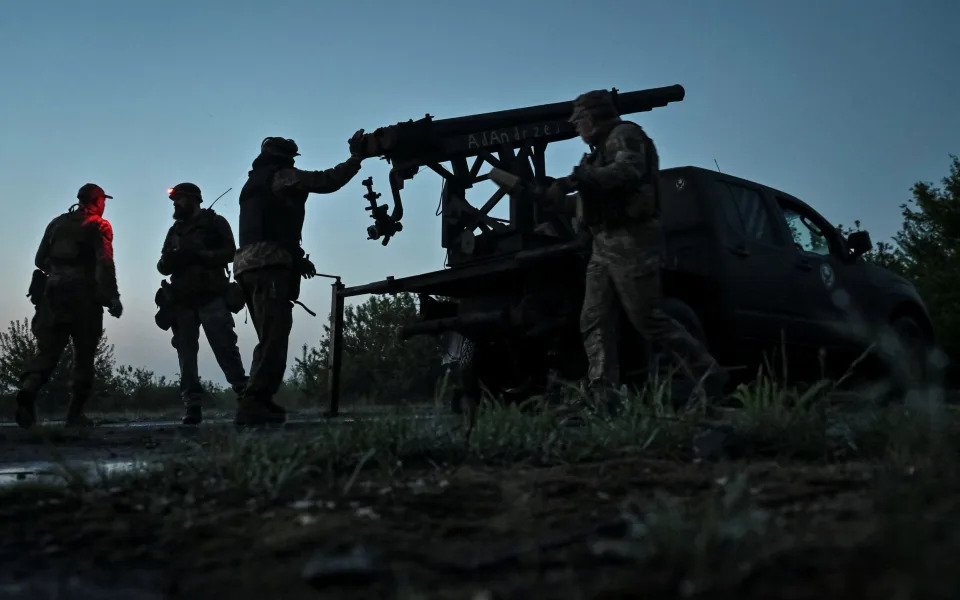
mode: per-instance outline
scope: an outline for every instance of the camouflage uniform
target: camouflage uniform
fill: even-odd
[[[300,243],[306,201],[310,193],[325,194],[336,192],[345,185],[359,172],[363,157],[359,148],[360,129],[350,141],[351,157],[333,168],[320,171],[306,171],[295,168],[293,157],[300,155],[293,140],[266,137],[240,196],[240,247],[234,259],[234,274],[242,289],[258,338],[251,364],[249,379],[241,398],[235,422],[239,424],[255,424],[285,421],[285,410],[272,400],[282,383],[285,372],[293,304],[299,297],[301,277],[316,276],[315,268],[304,256]]]
[[[74,352],[71,392],[66,418],[68,425],[88,425],[92,423],[83,413],[84,406],[92,391],[95,375],[95,356],[103,330],[103,307],[108,306],[112,315],[118,318],[122,312],[117,283],[113,252],[113,234],[111,224],[102,215],[107,197],[99,186],[87,183],[78,192],[78,204],[52,220],[46,228],[35,257],[36,271],[29,295],[37,309],[30,325],[37,344],[37,354],[24,365],[17,400],[16,421],[21,427],[28,428],[36,422],[35,397],[54,371],[68,342],[72,341]]]
[[[580,218],[592,235],[592,252],[586,271],[585,297],[581,313],[580,326],[589,363],[588,377],[591,388],[620,385],[616,330],[621,306],[634,327],[646,338],[684,360],[698,380],[717,366],[706,348],[659,306],[662,295],[660,272],[663,241],[659,220],[658,157],[654,144],[639,125],[620,119],[607,92],[597,91],[581,95],[575,102],[572,118],[593,149],[560,185],[564,191],[576,190],[578,194],[567,198],[576,202]]]
[[[232,230],[227,220],[210,209],[198,209],[202,198],[199,188],[192,184],[180,184],[171,189],[170,198],[176,201],[182,197],[186,207],[168,231],[157,268],[161,274],[170,276],[169,297],[171,313],[172,344],[177,351],[180,369],[180,388],[185,407],[184,424],[196,424],[202,420],[201,401],[204,394],[198,371],[199,336],[201,326],[221,369],[234,391],[240,394],[246,385],[247,378],[238,346],[234,318],[226,299],[229,283],[226,266],[233,261],[236,246]]]

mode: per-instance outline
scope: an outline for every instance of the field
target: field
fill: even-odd
[[[626,598],[631,597],[848,598],[948,598],[960,587],[960,572],[953,566],[960,546],[960,472],[957,468],[960,424],[935,389],[883,406],[861,395],[840,397],[826,383],[800,392],[764,377],[735,391],[730,409],[673,411],[664,385],[624,396],[616,412],[582,409],[575,417],[556,407],[485,406],[468,438],[459,421],[442,409],[363,416],[349,422],[301,423],[278,429],[238,430],[224,423],[192,429],[170,426],[103,428],[74,432],[53,425],[29,432],[0,427],[0,460],[61,460],[60,481],[25,481],[0,487],[0,595],[6,598]],[[142,461],[137,468],[90,474],[69,460]]]

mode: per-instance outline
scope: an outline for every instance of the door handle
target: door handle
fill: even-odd
[[[744,244],[739,244],[735,246],[729,246],[728,250],[732,253],[739,256],[745,257],[750,255],[750,252]]]
[[[809,271],[813,269],[812,265],[809,261],[805,260],[801,260],[795,263],[796,268],[805,271]]]

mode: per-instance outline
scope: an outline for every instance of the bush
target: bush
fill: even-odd
[[[960,287],[956,284],[960,271],[960,158],[952,155],[949,174],[942,179],[942,188],[922,181],[915,183],[911,190],[912,198],[901,206],[904,221],[900,230],[891,242],[879,242],[874,250],[865,256],[866,260],[902,275],[913,283],[926,304],[932,317],[940,346],[953,361],[952,378],[960,379],[960,301]],[[847,232],[845,228],[839,226],[840,231]]]
[[[414,297],[408,293],[391,297],[371,297],[362,305],[345,307],[344,349],[341,379],[343,394],[353,404],[391,404],[431,400],[441,371],[440,348],[433,338],[420,337],[404,342],[397,335],[398,328],[416,317],[417,307]],[[115,364],[113,347],[103,333],[96,354],[96,376],[93,395],[88,403],[89,411],[146,413],[178,410],[182,406],[178,378],[170,380],[146,368]],[[317,347],[303,346],[300,358],[294,358],[292,377],[279,390],[277,400],[287,407],[295,409],[326,407],[329,403],[328,384],[329,326],[324,326],[324,335]],[[6,332],[0,332],[0,394],[9,403],[17,392],[24,363],[34,355],[37,345],[27,319],[11,322]],[[73,351],[69,343],[57,367],[39,395],[38,402],[44,412],[51,414],[64,411],[69,400]],[[208,406],[230,410],[236,406],[233,394],[210,381],[202,380],[203,388],[211,395]]]
[[[398,335],[399,328],[415,319],[418,311],[415,297],[407,292],[393,296],[372,296],[359,306],[346,306],[344,312],[343,355],[341,371],[341,394],[355,404],[391,404],[432,400],[437,380],[442,372],[440,346],[433,337],[419,336],[403,342]],[[330,350],[330,326],[324,326],[324,334],[317,347],[302,346],[300,358],[295,358],[291,382],[304,394],[324,402],[330,401],[327,387],[329,379],[328,362]]]
[[[11,321],[6,332],[0,332],[0,389],[4,398],[12,398],[16,393],[21,382],[21,373],[26,361],[32,358],[37,350],[36,340],[30,328],[29,319],[21,321]],[[70,380],[74,357],[72,345],[68,344],[57,366],[50,379],[40,392],[38,402],[44,406],[49,406],[55,409],[65,409],[70,393]],[[98,396],[109,393],[113,377],[114,364],[113,347],[103,334],[98,345],[95,360],[95,379],[93,395]]]
[[[95,358],[95,378],[93,392],[88,404],[88,410],[106,412],[125,411],[148,412],[167,410],[180,405],[178,381],[169,381],[163,376],[157,377],[151,370],[126,366],[116,366],[113,347],[104,332],[99,342]],[[33,357],[37,349],[37,343],[29,324],[29,318],[22,321],[11,321],[6,332],[0,333],[0,395],[9,404],[13,400],[21,382],[21,373],[26,361]],[[74,356],[72,345],[68,343],[54,372],[38,394],[38,404],[46,414],[64,413],[70,398],[70,387]],[[204,382],[206,390],[216,393],[219,388],[210,382]]]

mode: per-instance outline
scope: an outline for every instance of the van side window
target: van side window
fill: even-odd
[[[830,245],[827,238],[818,226],[808,218],[793,208],[782,206],[782,211],[795,246],[802,251],[822,255],[830,255]]]
[[[734,232],[737,237],[745,238],[750,241],[773,245],[779,244],[768,209],[760,193],[755,190],[719,180],[717,200],[722,208],[729,228]]]

